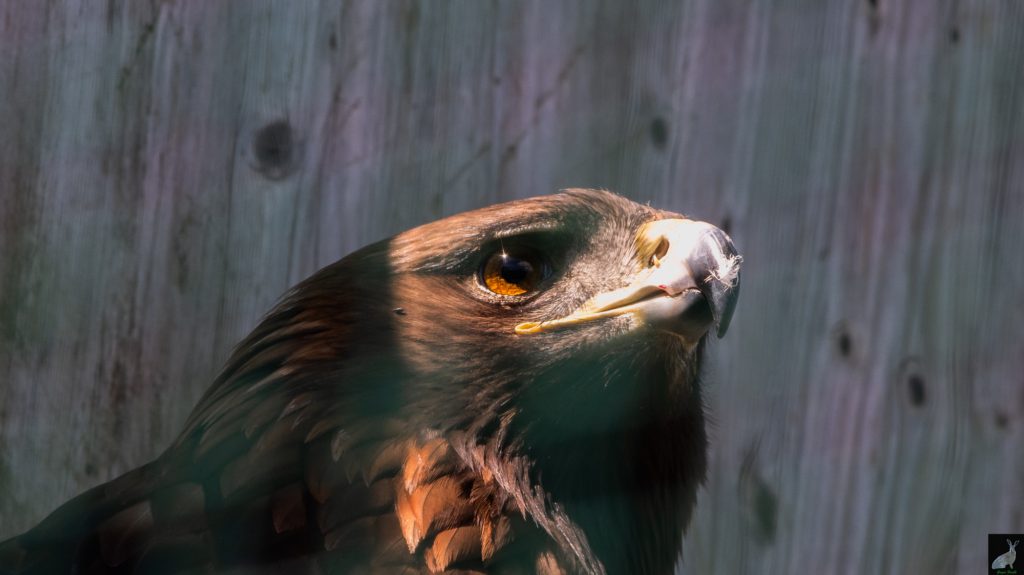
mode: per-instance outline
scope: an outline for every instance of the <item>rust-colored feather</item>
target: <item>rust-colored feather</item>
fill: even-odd
[[[249,457],[243,456],[236,459],[226,465],[221,473],[220,480],[220,486],[222,497],[228,497],[242,485],[250,479],[251,475]]]
[[[154,525],[150,500],[145,500],[119,512],[102,523],[97,530],[99,536],[101,557],[106,564],[112,567],[116,567],[125,561],[128,557],[141,551],[142,546],[149,538]]]
[[[421,483],[430,481],[444,474],[452,472],[457,462],[457,456],[446,439],[442,438],[437,438],[426,442],[423,446],[410,450],[403,467],[402,477],[407,491],[412,492]]]
[[[512,534],[510,522],[507,516],[501,516],[496,519],[480,520],[481,534],[481,555],[484,560],[490,559],[494,553],[512,540]]]
[[[353,453],[338,461],[338,462],[344,470],[347,482],[352,484],[359,477],[362,471],[366,453]]]
[[[293,424],[298,415],[292,415],[274,422],[260,437],[254,444],[249,453],[251,458],[255,459],[260,453],[277,449],[286,443],[289,439],[293,439]]]
[[[333,530],[344,522],[350,522],[358,518],[373,515],[380,515],[394,511],[396,507],[395,493],[391,480],[381,480],[368,487],[358,483],[341,489],[323,505],[317,507],[317,519],[322,532]]]
[[[162,525],[174,525],[192,531],[203,529],[207,527],[205,508],[205,494],[201,484],[189,482],[177,484],[157,491],[151,497],[152,512],[155,522]]]
[[[338,429],[332,438],[331,445],[331,451],[332,459],[337,462],[341,456],[351,445],[351,435],[344,429]]]
[[[417,562],[417,557],[407,551],[403,535],[397,518],[393,513],[378,517],[374,525],[373,537],[374,541],[373,548],[373,555],[370,562],[372,567],[387,566],[414,566]]]
[[[426,551],[425,558],[428,568],[435,573],[444,571],[447,566],[456,561],[480,554],[480,530],[474,526],[462,526],[439,533],[435,538],[432,547]]]
[[[422,538],[427,535],[434,519],[446,511],[458,506],[462,490],[452,477],[444,477],[431,484],[420,486],[410,494],[400,482],[396,486],[398,506],[397,512],[402,531],[411,552],[415,550]]]
[[[393,418],[375,418],[369,421],[354,422],[347,430],[351,437],[352,445],[360,445],[409,435],[408,423],[404,420]]]
[[[305,392],[297,395],[286,405],[279,416],[279,419],[283,419],[289,415],[305,408],[317,401],[320,395],[312,392]]]
[[[296,450],[286,448],[269,452],[264,452],[254,459],[247,454],[237,458],[226,465],[220,476],[220,485],[222,496],[227,498],[243,486],[278,480],[291,475],[300,470],[299,463],[300,453]]]
[[[422,527],[424,532],[430,527],[435,518],[446,510],[458,506],[462,495],[462,487],[451,477],[444,477],[432,483],[420,486],[410,496],[412,510],[418,522]]]
[[[336,486],[348,483],[343,467],[332,458],[329,443],[324,440],[311,445],[305,457],[304,476],[310,492],[319,503],[323,503],[331,496]]]
[[[324,456],[329,452],[323,442],[319,442],[310,446],[304,459],[303,475],[310,493],[317,502],[322,503],[329,497],[332,491],[331,484],[328,480],[328,473],[334,465],[330,458]]]
[[[205,430],[200,438],[199,445],[194,454],[194,459],[197,461],[203,457],[226,440],[234,435],[239,434],[242,430],[242,425],[241,418],[237,417],[226,417],[213,423],[210,427]]]
[[[261,389],[284,380],[297,370],[296,366],[288,365],[284,365],[276,370],[271,374],[249,386],[245,391],[245,393],[255,393]]]
[[[567,575],[567,572],[560,566],[554,553],[549,550],[541,552],[537,557],[536,564],[536,575]]]
[[[215,400],[205,409],[201,422],[202,427],[209,427],[229,413],[233,414],[233,418],[238,418],[246,413],[261,401],[261,397],[255,397],[243,398],[237,392],[223,394]]]
[[[302,483],[294,483],[276,491],[271,500],[271,505],[274,527],[278,534],[304,527],[306,518],[306,509],[303,499]]]
[[[253,409],[247,416],[242,424],[242,428],[247,438],[251,438],[257,429],[275,420],[286,403],[287,398],[277,395],[266,399]]]
[[[253,355],[242,365],[238,367],[232,375],[233,379],[242,379],[251,372],[266,368],[268,366],[285,364],[288,359],[292,357],[302,349],[302,342],[298,340],[291,340],[286,338],[278,341],[273,345],[264,348]]]
[[[311,428],[304,440],[305,443],[309,443],[329,431],[339,426],[341,424],[333,417],[326,417],[316,422]]]
[[[372,536],[378,517],[372,516],[359,519],[350,523],[346,523],[335,529],[328,531],[325,535],[324,544],[327,551],[372,544]]]
[[[329,551],[355,548],[372,549],[374,555],[379,563],[408,564],[412,560],[402,544],[402,534],[396,517],[392,514],[385,515],[374,515],[343,523],[336,528],[328,531],[325,536],[325,549]]]
[[[410,493],[399,487],[396,491],[396,512],[403,535],[407,543],[410,553],[414,553],[423,536],[422,530],[415,514],[412,509],[412,505],[410,499]]]
[[[383,474],[393,473],[400,469],[412,444],[408,441],[389,441],[381,444],[379,452],[375,456],[364,461],[362,468],[362,476],[367,486],[372,483]]]

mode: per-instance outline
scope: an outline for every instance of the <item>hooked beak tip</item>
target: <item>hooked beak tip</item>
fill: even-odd
[[[566,317],[539,322],[529,322],[515,326],[516,333],[522,335],[544,332],[556,328],[629,313],[637,314],[644,322],[681,335],[694,345],[713,326],[719,339],[726,334],[738,301],[741,258],[727,234],[711,224],[689,220],[658,220],[638,231],[641,258],[646,257],[643,247],[666,246],[663,252],[651,254],[652,268],[633,285],[595,296],[574,313]]]
[[[738,300],[740,285],[740,265],[743,259],[736,251],[731,239],[721,230],[709,225],[703,236],[703,241],[693,251],[690,256],[690,268],[697,281],[698,288],[707,300],[711,310],[717,337],[721,338],[726,334]]]

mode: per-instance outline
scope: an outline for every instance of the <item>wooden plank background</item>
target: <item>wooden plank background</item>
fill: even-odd
[[[1017,0],[748,0],[505,2],[179,1],[115,3],[56,0],[0,3],[0,539],[30,527],[68,497],[150,460],[167,446],[228,353],[288,286],[362,245],[447,215],[566,187],[602,187],[726,227],[745,257],[743,295],[729,336],[714,345],[708,403],[714,417],[712,471],[685,546],[682,573],[968,573],[984,569],[987,532],[1024,532],[1024,2]]]

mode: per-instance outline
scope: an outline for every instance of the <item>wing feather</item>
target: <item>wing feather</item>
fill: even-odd
[[[145,500],[119,512],[100,524],[97,530],[99,539],[101,557],[106,564],[112,567],[116,567],[125,561],[130,556],[139,552],[141,546],[145,545],[152,535],[154,524],[150,500]]]
[[[425,555],[426,564],[433,573],[443,572],[453,562],[480,554],[480,530],[475,526],[465,526],[451,529],[439,533]]]
[[[274,527],[277,533],[282,533],[304,527],[306,520],[306,507],[303,500],[303,485],[299,483],[293,483],[275,492],[272,498],[271,508]]]

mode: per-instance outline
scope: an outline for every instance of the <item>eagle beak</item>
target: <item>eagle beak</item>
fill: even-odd
[[[637,248],[642,268],[632,285],[593,297],[569,316],[549,321],[524,323],[515,328],[518,334],[531,334],[598,319],[630,314],[653,328],[672,332],[681,336],[692,346],[714,325],[718,337],[725,336],[739,295],[739,265],[742,259],[737,253],[731,239],[721,230],[707,223],[684,219],[670,219],[646,223],[637,233]]]

